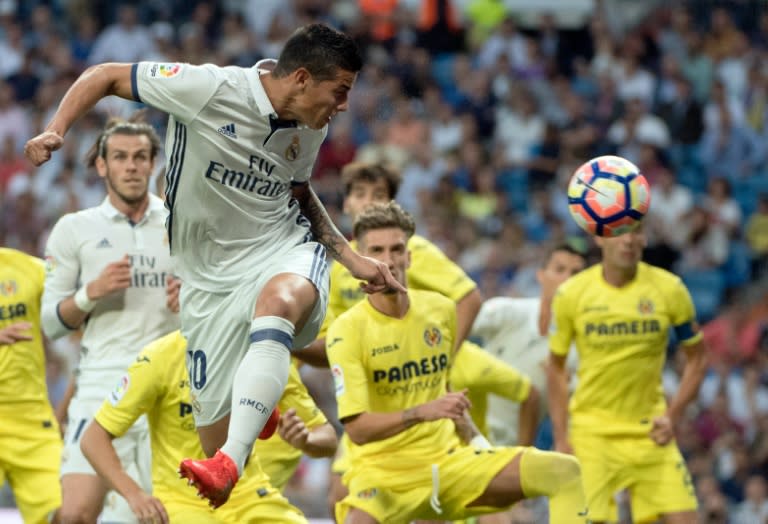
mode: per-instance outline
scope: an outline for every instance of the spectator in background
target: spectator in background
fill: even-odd
[[[342,167],[354,160],[357,151],[357,147],[353,140],[351,121],[347,116],[336,119],[329,128],[329,139],[323,142],[320,148],[314,170],[314,177],[319,178],[340,173]]]
[[[522,69],[528,65],[528,50],[527,38],[519,31],[515,19],[511,16],[507,16],[482,45],[477,57],[478,65],[484,69],[490,69],[496,65],[500,57],[505,57],[513,70]]]
[[[663,120],[649,112],[643,100],[637,97],[633,97],[626,102],[624,115],[611,125],[607,132],[607,139],[618,155],[624,157],[633,162],[638,162],[642,145],[649,144],[659,148],[667,148],[671,141],[669,131]]]
[[[728,110],[723,109],[716,120],[717,124],[713,126],[708,126],[701,140],[700,155],[706,174],[710,177],[727,177],[732,180],[748,178],[756,169],[760,167],[765,158],[765,146],[751,128],[745,124],[743,112],[738,113],[742,116],[735,120],[733,113]]]
[[[18,152],[15,143],[14,137],[10,135],[6,135],[4,140],[0,144],[0,199],[3,196],[10,182],[14,176],[19,175],[26,176],[32,167],[26,160],[23,155]]]
[[[494,137],[494,141],[496,152],[495,156],[501,158],[505,168],[525,170],[529,163],[534,149],[541,141],[544,135],[545,123],[544,119],[538,110],[536,100],[531,92],[524,89],[516,88],[510,91],[504,104],[496,109]]]
[[[703,131],[703,123],[702,106],[693,96],[691,81],[681,75],[673,77],[674,89],[674,94],[671,98],[660,102],[658,112],[669,128],[670,135],[683,144],[695,144],[700,138]]]
[[[676,265],[676,271],[681,272],[688,270],[707,270],[719,268],[727,259],[729,247],[729,238],[724,228],[713,222],[707,209],[700,205],[695,205],[683,218],[682,222],[675,228],[675,233],[679,235],[677,241],[681,247],[682,256]]]
[[[736,297],[727,303],[720,314],[702,327],[703,336],[708,345],[713,365],[724,365],[726,370],[731,367],[742,367],[756,356],[760,334],[760,324],[749,317],[748,313],[749,305],[743,297]]]
[[[657,173],[655,183],[651,185],[651,198],[652,204],[649,210],[645,221],[648,238],[648,247],[645,252],[645,260],[652,264],[670,270],[679,257],[682,246],[678,237],[675,233],[685,216],[691,211],[693,204],[693,195],[690,189],[678,183],[674,174],[668,166],[663,166]]]
[[[31,131],[28,115],[21,105],[15,99],[13,88],[6,82],[0,79],[0,144],[5,144],[6,138],[11,137],[13,141],[16,151],[20,153],[26,140],[29,138]]]
[[[728,235],[733,237],[738,236],[742,220],[742,214],[740,206],[732,197],[732,187],[727,178],[718,177],[710,180],[707,189],[707,193],[703,200],[704,207],[709,211],[712,223],[723,228]]]
[[[745,236],[749,247],[751,251],[752,277],[756,279],[760,278],[768,273],[768,194],[761,194],[758,199],[757,209],[749,218],[745,230]]]
[[[699,103],[704,103],[709,97],[714,71],[714,67],[711,57],[704,52],[703,36],[699,32],[691,31],[686,36],[686,53],[681,65],[684,75],[692,83],[694,96]]]
[[[141,60],[149,60],[155,56],[156,50],[152,36],[148,28],[139,24],[137,7],[129,4],[121,4],[118,9],[118,19],[116,23],[111,25],[99,34],[94,43],[88,59],[88,64],[97,64],[107,62],[137,62]]]
[[[428,126],[423,118],[416,114],[413,101],[404,97],[400,97],[394,104],[395,112],[392,118],[389,122],[387,133],[387,143],[411,151],[416,148],[424,147],[428,142]]]
[[[640,64],[640,57],[643,52],[643,45],[638,36],[628,36],[624,43],[623,53],[618,66],[614,72],[619,96],[625,102],[637,99],[641,100],[646,107],[650,108],[653,102],[656,80],[652,74]]]
[[[3,37],[0,41],[0,78],[5,78],[17,72],[21,69],[25,54],[28,51],[24,48],[23,39],[23,31],[20,24],[11,22],[3,27],[4,33]]]
[[[448,52],[456,52],[463,49],[465,37],[457,4],[455,0],[420,0],[419,5],[418,17],[416,27],[419,47],[426,49],[432,55]]]
[[[746,483],[744,500],[737,505],[733,514],[733,524],[750,524],[768,522],[768,496],[766,488],[766,480],[762,475],[750,475]]]

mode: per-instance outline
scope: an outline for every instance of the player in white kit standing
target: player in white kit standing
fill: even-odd
[[[122,121],[109,123],[96,142],[89,160],[106,183],[107,197],[101,205],[63,216],[53,228],[45,249],[47,268],[42,308],[42,327],[48,337],[59,338],[82,326],[81,355],[76,378],[76,392],[69,405],[61,472],[62,504],[59,515],[63,523],[95,522],[100,512],[104,522],[136,522],[127,501],[111,492],[105,505],[109,487],[95,472],[80,450],[80,436],[106,396],[117,401],[129,386],[125,372],[145,344],[177,328],[179,316],[166,306],[168,281],[174,272],[164,225],[167,215],[161,199],[149,193],[148,188],[160,142],[155,130],[147,123]],[[114,442],[125,469],[143,486],[151,488],[150,471],[151,460],[147,426],[145,421],[133,428],[126,436]]]
[[[26,143],[26,156],[37,165],[47,160],[73,122],[107,94],[140,101],[169,113],[166,147],[168,152],[166,204],[170,211],[168,229],[181,280],[181,325],[189,344],[187,357],[196,423],[204,452],[212,459],[182,462],[181,471],[215,507],[226,502],[256,439],[267,422],[287,382],[290,351],[313,341],[325,314],[328,284],[325,250],[365,283],[364,290],[371,293],[390,288],[405,292],[384,263],[357,254],[337,230],[309,184],[310,173],[332,117],[348,108],[347,98],[363,62],[354,40],[324,25],[314,24],[298,29],[286,43],[277,61],[264,59],[251,68],[171,63],[103,64],[87,69],[69,90],[45,132]]]
[[[546,406],[546,391],[547,381],[545,369],[549,353],[548,335],[551,317],[551,302],[557,287],[571,276],[584,269],[586,262],[585,255],[566,244],[559,244],[550,249],[536,275],[540,288],[540,296],[527,298],[513,297],[495,297],[484,301],[472,327],[471,334],[482,339],[484,348],[528,376],[542,397],[542,404]],[[487,417],[490,437],[494,445],[518,446],[518,420],[519,404],[492,395],[489,399]],[[542,410],[541,415],[542,420],[547,410]]]

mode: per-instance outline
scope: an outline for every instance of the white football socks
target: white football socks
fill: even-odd
[[[251,323],[251,343],[235,374],[232,389],[232,403],[227,441],[220,450],[234,460],[238,468],[238,474],[241,475],[254,443],[282,395],[288,380],[290,356],[295,326],[288,320],[274,316],[257,317]]]

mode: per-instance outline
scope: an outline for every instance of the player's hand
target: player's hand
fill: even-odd
[[[131,264],[127,254],[121,260],[108,264],[102,271],[98,278],[90,283],[88,289],[88,294],[90,299],[97,300],[117,291],[127,289],[131,283]]]
[[[674,431],[671,419],[666,414],[658,417],[654,418],[652,427],[650,434],[651,439],[659,446],[664,446],[674,439]]]
[[[166,305],[169,310],[174,313],[178,313],[180,308],[179,303],[179,298],[181,283],[181,279],[173,276],[168,276],[166,284]]]
[[[26,341],[33,340],[33,335],[25,333],[32,328],[32,324],[29,322],[18,322],[0,329],[0,346],[5,345],[10,345],[20,341]]]
[[[368,257],[357,255],[355,263],[348,268],[355,278],[364,281],[359,285],[363,291],[369,294],[391,290],[393,290],[405,293],[406,289],[392,274],[387,265],[383,262]]]
[[[419,408],[419,412],[425,421],[437,420],[447,418],[456,421],[463,420],[465,410],[470,408],[471,404],[467,396],[467,389],[459,392],[449,392],[439,398],[424,404]]]
[[[282,439],[295,448],[303,451],[309,437],[309,431],[300,417],[296,413],[295,408],[290,408],[280,416],[278,427],[278,433]]]
[[[61,148],[63,144],[63,137],[54,131],[46,131],[29,140],[25,145],[24,153],[28,160],[35,166],[39,166],[47,161],[51,158],[52,152]]]
[[[138,519],[140,524],[169,524],[169,518],[167,512],[160,500],[140,490],[138,492],[127,497],[126,499],[132,511]]]

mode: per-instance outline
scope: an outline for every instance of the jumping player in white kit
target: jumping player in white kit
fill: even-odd
[[[61,471],[62,501],[59,517],[63,523],[95,522],[100,513],[104,522],[136,522],[129,505],[116,493],[108,493],[109,487],[95,472],[80,450],[80,436],[107,395],[117,401],[128,387],[126,371],[144,345],[177,328],[178,316],[167,305],[167,286],[174,273],[164,225],[167,213],[160,198],[147,192],[160,142],[153,128],[147,123],[122,121],[108,124],[97,140],[89,159],[106,183],[107,197],[101,205],[63,216],[53,228],[45,249],[47,268],[42,304],[42,324],[44,332],[51,338],[61,337],[82,326],[84,330],[74,396],[70,402]],[[143,486],[151,487],[150,470],[151,460],[146,419],[125,436],[115,441],[115,446],[126,470]]]
[[[87,69],[69,90],[45,132],[26,143],[26,155],[39,166],[60,146],[69,127],[101,98],[111,94],[145,103],[168,113],[166,203],[170,211],[168,226],[172,251],[181,280],[181,330],[189,342],[187,360],[198,432],[208,460],[182,462],[181,471],[215,507],[225,503],[243,468],[252,446],[270,417],[287,381],[290,351],[313,341],[325,314],[328,284],[325,250],[361,280],[367,293],[391,288],[405,292],[384,263],[356,254],[335,227],[309,184],[310,174],[331,117],[347,109],[347,98],[363,62],[354,40],[324,25],[314,24],[298,29],[286,43],[277,61],[264,59],[251,68],[171,63],[103,64]]]

